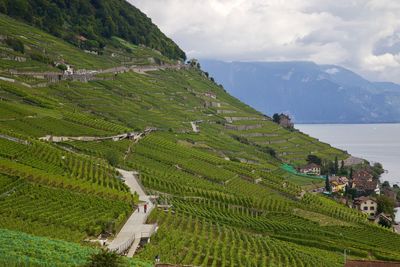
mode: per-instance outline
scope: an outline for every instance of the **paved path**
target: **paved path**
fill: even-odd
[[[75,141],[87,141],[85,142],[93,141],[112,140],[117,141],[128,138],[132,138],[133,140],[140,139],[143,134],[143,133],[130,132],[128,133],[120,134],[118,135],[101,137],[95,136],[59,136],[47,135],[43,137],[40,137],[39,140],[48,141],[58,143],[56,142]]]
[[[193,132],[198,133],[199,131],[197,126],[195,122],[190,122]]]
[[[131,190],[132,193],[136,191],[139,196],[139,200],[143,202],[147,202],[147,211],[145,214],[143,205],[139,205],[139,211],[135,210],[112,242],[108,246],[110,250],[115,250],[120,253],[122,253],[130,248],[128,255],[133,256],[142,237],[149,237],[155,230],[155,225],[151,225],[145,224],[147,218],[154,206],[150,200],[150,196],[146,195],[144,191],[138,182],[136,177],[137,173],[130,171],[126,171],[121,169],[117,169],[121,174],[125,180],[125,182]]]
[[[57,142],[76,141],[86,141],[84,142],[99,141],[108,140],[119,141],[127,138],[132,139],[134,143],[138,142],[139,140],[148,134],[149,134],[156,129],[154,128],[149,128],[142,132],[130,132],[112,136],[105,136],[101,137],[95,136],[59,136],[47,135],[43,137],[40,137],[39,140],[52,142],[57,143]]]

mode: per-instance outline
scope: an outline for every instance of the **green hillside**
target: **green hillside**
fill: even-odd
[[[167,62],[167,58],[146,47],[136,46],[113,35],[112,39],[131,49],[115,49],[101,55],[90,54],[58,38],[1,14],[0,67],[0,227],[0,248],[11,239],[21,241],[14,252],[10,247],[0,251],[0,265],[31,266],[42,260],[44,251],[50,255],[45,264],[59,263],[66,251],[74,251],[64,261],[83,264],[95,249],[88,239],[96,239],[100,233],[117,234],[138,203],[137,195],[130,193],[115,168],[138,171],[140,180],[149,194],[157,196],[157,204],[170,207],[168,211],[155,208],[148,220],[159,224],[158,232],[133,256],[137,261],[151,262],[158,254],[162,262],[200,266],[343,266],[343,250],[350,250],[350,258],[400,260],[400,236],[368,222],[363,214],[323,196],[306,192],[305,187],[322,182],[318,179],[295,175],[280,167],[285,163],[304,164],[308,155],[313,154],[329,161],[346,158],[347,154],[300,132],[287,130],[274,123],[267,117],[229,95],[197,68],[179,65],[157,66],[148,56]],[[87,69],[82,76],[67,76],[42,57],[63,60],[73,65],[75,70]],[[127,139],[115,141],[110,137],[131,132],[147,132],[146,136],[138,141]],[[25,239],[33,240],[32,252],[23,249],[21,243]],[[122,66],[128,69],[108,71],[103,70]],[[16,49],[15,43],[22,43],[24,50]],[[89,141],[73,139],[78,137],[93,138]],[[129,69],[131,64],[144,67]]]
[[[185,53],[170,39],[163,34],[151,21],[148,17],[139,10],[125,1],[121,0],[72,1],[66,0],[48,1],[50,0],[0,0],[0,12],[19,19],[44,30],[84,49],[93,50],[101,52],[105,46],[112,45],[111,37],[116,36],[127,40],[136,45],[144,45],[150,48],[157,50],[167,57],[174,59],[186,59]]]

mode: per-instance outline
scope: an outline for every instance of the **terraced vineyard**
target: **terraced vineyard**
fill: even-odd
[[[136,198],[129,193],[127,186],[116,177],[116,171],[105,160],[74,153],[24,136],[16,133],[2,130],[0,136],[0,212],[1,216],[0,227],[13,230],[17,230],[36,235],[63,239],[68,241],[81,242],[89,236],[96,236],[103,231],[116,232],[125,221],[133,209]]]
[[[27,53],[16,52],[0,40],[1,59],[0,72],[0,235],[0,262],[12,266],[61,265],[79,265],[85,262],[85,257],[97,249],[87,245],[86,239],[95,239],[101,233],[113,236],[120,229],[137,205],[137,195],[130,193],[115,168],[138,171],[140,180],[149,194],[157,196],[157,203],[169,210],[154,209],[148,222],[157,222],[160,228],[149,243],[140,249],[135,257],[137,261],[152,261],[157,254],[165,263],[207,266],[342,266],[343,249],[351,250],[349,258],[400,260],[400,237],[384,229],[370,224],[362,214],[323,196],[309,193],[304,188],[320,184],[321,180],[300,176],[281,168],[284,163],[295,165],[303,164],[309,154],[318,155],[324,160],[345,159],[347,154],[300,132],[287,130],[274,123],[267,117],[229,95],[197,68],[179,65],[145,72],[110,73],[96,76],[88,82],[67,80],[48,81],[43,74],[29,75],[11,71],[55,71],[55,67],[37,60],[32,54],[45,46],[49,57],[64,60],[79,70],[85,68],[93,70],[153,63],[157,60],[175,64],[151,49],[134,46],[121,39],[114,39],[128,48],[122,51],[107,46],[103,55],[90,54],[32,27],[0,14],[0,30],[24,43]],[[150,133],[141,139],[130,139],[127,133]],[[68,136],[76,139],[52,142],[50,136]],[[98,139],[126,133],[122,140]],[[17,56],[26,58],[24,62],[13,60]],[[15,253],[7,243],[12,238]],[[27,248],[22,247],[23,242],[33,243]],[[92,140],[77,139],[83,136]]]
[[[158,232],[155,238],[138,257],[150,258],[156,253],[160,253],[166,261],[182,264],[192,264],[198,266],[340,266],[340,255],[331,255],[322,250],[311,248],[306,249],[297,245],[266,236],[262,236],[241,230],[237,228],[226,226],[222,224],[213,224],[197,217],[188,216],[185,214],[178,214],[166,213],[158,211],[152,214],[152,220],[159,222],[165,227]]]
[[[385,230],[369,224],[364,215],[339,204],[334,201],[324,197],[301,192],[301,188],[279,177],[263,172],[260,166],[233,162],[215,158],[211,156],[207,158],[203,152],[193,151],[187,147],[169,142],[166,134],[154,134],[137,144],[131,160],[135,163],[134,168],[140,170],[142,183],[154,194],[160,195],[159,203],[172,205],[174,213],[159,211],[153,212],[151,221],[157,221],[162,229],[156,236],[157,241],[145,248],[138,257],[148,257],[158,251],[167,262],[186,264],[192,262],[204,266],[274,266],[278,265],[289,266],[314,266],[320,255],[327,253],[323,262],[328,266],[342,266],[340,254],[344,249],[350,249],[353,257],[367,257],[370,252],[375,258],[399,260],[399,251],[384,241],[390,237],[394,243],[400,242],[400,238]],[[215,176],[226,177],[225,169],[244,169],[252,167],[245,175],[238,171],[228,179],[218,180],[209,178]],[[291,247],[289,255],[286,251],[267,252],[274,248],[264,249],[260,242],[268,242],[272,245]],[[205,173],[202,167],[211,162],[214,166],[214,173]],[[226,230],[240,232],[236,237],[227,237]],[[229,252],[229,246],[243,242],[239,248],[233,248],[233,252]],[[307,250],[298,251],[296,246],[306,246]],[[192,159],[196,159],[197,169],[191,166]],[[181,231],[187,232],[187,237],[182,237]],[[166,243],[177,244],[177,248],[170,246]],[[257,254],[249,254],[249,247],[253,247],[252,252]],[[374,236],[379,232],[379,242]],[[198,232],[196,227],[205,227]],[[224,248],[227,241],[230,245]],[[172,159],[169,155],[176,155]]]
[[[60,189],[32,184],[21,179],[4,176],[0,177],[4,186],[0,192],[2,199],[0,203],[0,212],[2,219],[0,223],[0,227],[5,228],[22,230],[30,233],[53,237],[58,237],[66,240],[75,241],[81,241],[88,235],[92,236],[103,231],[115,231],[118,226],[125,220],[130,211],[130,205],[122,201],[108,201],[102,198],[84,194],[74,193],[69,190]],[[5,184],[4,180],[9,181],[9,183]]]

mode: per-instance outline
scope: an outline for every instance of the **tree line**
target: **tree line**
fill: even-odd
[[[0,0],[0,12],[26,22],[31,25],[38,27],[52,34],[78,46],[84,49],[99,51],[108,44],[112,36],[116,36],[127,40],[136,45],[143,45],[158,50],[164,55],[172,59],[186,59],[186,55],[172,40],[165,36],[151,20],[138,9],[123,0],[9,0]]]

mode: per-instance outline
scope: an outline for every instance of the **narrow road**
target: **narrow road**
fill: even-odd
[[[139,200],[142,202],[147,203],[147,211],[145,214],[143,205],[139,205],[139,211],[138,209],[134,211],[120,231],[114,239],[109,243],[108,248],[111,250],[117,251],[118,253],[122,253],[129,250],[128,256],[133,256],[139,244],[140,239],[143,237],[149,237],[155,231],[155,226],[151,225],[145,224],[148,216],[154,207],[154,206],[150,200],[150,196],[146,195],[143,189],[140,185],[137,180],[137,175],[135,172],[117,169],[123,177],[126,183],[130,189],[132,193],[136,191],[139,196]]]
[[[87,81],[99,79],[96,75],[101,74],[114,74],[123,73],[131,71],[141,74],[145,74],[150,71],[164,70],[169,69],[175,69],[175,70],[188,68],[188,66],[184,64],[167,64],[163,65],[147,65],[139,66],[135,65],[131,66],[122,66],[105,69],[89,70],[83,70],[77,69],[73,74],[60,72],[24,72],[13,70],[9,71],[11,75],[22,75],[38,77],[49,80],[51,82],[58,82],[69,79],[75,81],[82,81],[87,82]],[[14,79],[0,76],[0,80],[16,83],[17,81]],[[32,86],[25,83],[18,82],[25,85],[30,87]]]

